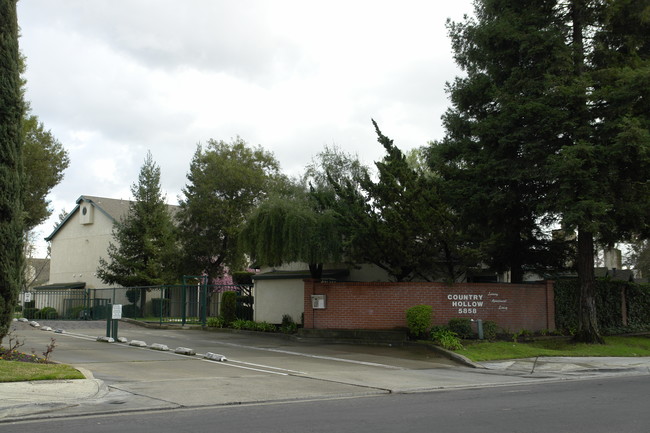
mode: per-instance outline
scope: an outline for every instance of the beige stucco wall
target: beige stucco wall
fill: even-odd
[[[100,288],[109,287],[96,277],[96,272],[100,257],[107,258],[107,249],[112,237],[112,220],[101,212],[94,210],[91,224],[82,224],[82,216],[80,211],[76,212],[59,230],[51,242],[50,284],[76,282],[85,282],[87,288]]]
[[[281,280],[259,280],[255,281],[254,292],[255,299],[254,310],[254,320],[258,322],[264,321],[277,324],[281,323],[284,314],[289,314],[296,323],[300,323],[302,314],[304,310],[304,283],[302,279],[283,279]]]

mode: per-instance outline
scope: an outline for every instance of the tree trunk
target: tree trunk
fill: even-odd
[[[580,298],[578,316],[579,320],[577,333],[574,337],[574,341],[593,344],[604,344],[604,340],[600,334],[597,317],[595,298],[594,250],[594,244],[593,233],[581,230],[578,230],[578,252],[577,265],[580,284]]]
[[[309,268],[311,276],[312,279],[320,281],[322,277],[323,266],[322,262],[318,264],[309,264]]]
[[[140,288],[140,312],[139,317],[145,318],[145,307],[147,300],[147,292],[148,290],[144,288]]]

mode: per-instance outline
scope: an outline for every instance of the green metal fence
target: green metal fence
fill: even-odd
[[[122,304],[122,317],[149,322],[163,323],[194,324],[207,325],[207,318],[219,315],[221,293],[228,291],[238,292],[238,314],[240,318],[252,320],[253,308],[252,285],[222,285],[186,284],[180,285],[154,286],[123,288],[38,290],[21,293],[20,305],[23,316],[29,319],[68,320],[103,320],[107,318],[109,304]]]

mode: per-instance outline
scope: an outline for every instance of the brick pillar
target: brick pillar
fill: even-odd
[[[554,280],[546,280],[546,313],[547,329],[551,331],[555,330],[555,315],[554,292]]]

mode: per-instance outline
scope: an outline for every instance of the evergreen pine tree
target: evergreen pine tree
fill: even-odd
[[[138,183],[132,185],[131,190],[134,199],[130,206],[129,213],[121,220],[114,224],[113,233],[114,242],[110,243],[107,251],[108,259],[101,258],[97,272],[100,279],[106,284],[118,284],[125,287],[148,286],[171,284],[178,280],[176,268],[174,264],[176,242],[174,235],[174,228],[169,208],[165,203],[160,184],[160,169],[155,163],[149,151],[139,174]],[[142,290],[140,304],[142,308],[145,304],[146,292]]]
[[[650,0],[615,0],[606,2],[595,0],[483,0],[475,3],[477,18],[449,26],[457,61],[467,72],[467,77],[458,79],[449,87],[453,106],[444,117],[448,135],[433,152],[437,168],[448,182],[448,190],[460,192],[454,204],[470,227],[485,231],[487,240],[506,254],[502,264],[509,266],[515,276],[519,257],[533,264],[540,223],[559,222],[565,230],[576,230],[578,234],[576,262],[581,287],[580,324],[576,340],[595,343],[602,342],[595,309],[594,244],[598,241],[609,244],[627,239],[635,232],[647,235],[650,212],[650,147],[648,94],[650,71],[648,41],[650,18]]]
[[[555,252],[551,253],[552,239],[544,235],[542,225],[544,214],[536,205],[551,185],[546,168],[541,162],[554,147],[552,135],[558,128],[557,106],[548,92],[555,74],[562,75],[567,71],[569,52],[554,16],[555,1],[535,0],[489,0],[476,2],[476,19],[448,24],[457,63],[464,69],[467,75],[456,79],[448,88],[452,105],[443,118],[447,134],[444,140],[432,147],[433,170],[440,174],[446,185],[440,191],[456,211],[465,228],[466,235],[480,252],[483,262],[500,272],[510,271],[511,282],[522,282],[526,269],[543,269],[560,266],[564,256]]]
[[[455,219],[447,205],[441,201],[437,181],[434,176],[411,165],[405,156],[391,139],[382,134],[377,124],[373,121],[379,142],[384,148],[386,153],[383,159],[376,163],[378,179],[374,179],[366,170],[358,170],[354,176],[328,176],[328,181],[334,192],[334,197],[329,197],[325,194],[316,194],[323,207],[335,210],[343,238],[346,259],[354,263],[371,263],[384,270],[397,281],[408,281],[414,279],[430,280],[441,277],[454,282],[462,271],[460,245],[456,236]]]

